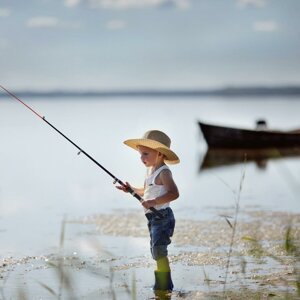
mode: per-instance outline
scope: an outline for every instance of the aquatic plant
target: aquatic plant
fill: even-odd
[[[299,298],[300,296],[300,241],[296,239],[293,235],[292,231],[292,227],[293,226],[289,225],[286,232],[285,241],[285,249],[288,254],[292,257],[293,263],[293,274],[295,278],[295,282],[297,289],[297,294]]]
[[[59,244],[59,250],[57,255],[52,257],[47,261],[47,265],[55,270],[57,281],[58,279],[58,286],[57,291],[48,284],[38,281],[37,282],[41,287],[47,291],[53,296],[58,299],[64,299],[64,293],[71,299],[80,299],[75,293],[73,288],[76,287],[76,281],[72,274],[72,269],[75,267],[81,269],[102,279],[103,280],[108,280],[108,294],[112,300],[116,300],[117,298],[114,283],[115,272],[110,263],[114,259],[111,253],[103,249],[100,245],[95,242],[89,244],[90,247],[94,249],[98,253],[112,258],[103,260],[107,265],[105,270],[99,267],[95,267],[86,262],[83,263],[80,258],[72,256],[68,257],[64,252],[64,246],[66,234],[66,228],[67,220],[66,216],[62,221]],[[135,300],[136,298],[136,283],[135,276],[133,273],[132,279],[131,288],[126,284],[124,284],[128,296]],[[69,260],[72,265],[67,265]]]
[[[230,227],[232,231],[228,254],[227,259],[225,275],[225,276],[223,289],[224,295],[226,291],[226,287],[228,276],[231,259],[234,244],[236,233],[237,228],[239,211],[240,207],[240,199],[243,185],[245,177],[245,173],[246,169],[245,168],[246,158],[245,156],[244,165],[239,184],[238,192],[234,193],[235,197],[235,208],[234,217],[233,223],[230,222],[229,217],[225,216],[225,219],[227,223]]]
[[[290,280],[283,278],[280,279],[285,283],[286,288],[285,299],[299,299],[300,295],[300,247],[299,240],[293,232],[293,228],[291,224],[287,226],[285,235],[283,239],[282,245],[282,249],[285,251],[284,255],[279,256],[272,253],[263,247],[262,242],[255,238],[251,236],[244,236],[242,239],[248,243],[249,247],[248,254],[258,259],[268,257],[278,262],[282,265],[288,265],[292,267],[292,271],[291,273],[293,278],[294,279]],[[290,289],[294,287],[296,287],[294,295]],[[276,293],[273,294],[276,295]]]

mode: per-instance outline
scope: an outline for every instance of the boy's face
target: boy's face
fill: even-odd
[[[141,156],[140,155],[141,160],[147,168],[148,167],[154,166],[157,164],[159,156],[160,157],[162,156],[158,154],[160,153],[159,152],[150,148],[143,146],[138,146],[138,150]]]

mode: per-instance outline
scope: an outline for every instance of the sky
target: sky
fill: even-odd
[[[22,90],[51,90],[62,89],[74,91],[100,90],[171,89],[207,89],[231,86],[249,86],[260,85],[275,86],[300,84],[300,0],[25,0],[0,0],[0,83],[8,88]]]

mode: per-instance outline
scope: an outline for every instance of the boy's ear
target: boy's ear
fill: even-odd
[[[165,155],[163,153],[159,152],[158,151],[158,156],[161,157],[165,157]]]

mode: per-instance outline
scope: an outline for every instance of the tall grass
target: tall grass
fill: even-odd
[[[55,288],[51,287],[47,284],[40,281],[36,281],[42,288],[48,291],[51,295],[60,300],[60,299],[64,298],[64,291],[66,291],[70,299],[76,299],[76,295],[74,293],[73,284],[74,281],[71,273],[65,267],[64,262],[65,258],[64,253],[64,246],[66,233],[66,229],[67,219],[65,215],[61,224],[60,238],[59,240],[58,255],[55,261],[50,261],[47,263],[49,267],[53,268],[55,270],[58,281],[58,288],[55,292]]]
[[[76,286],[76,281],[72,273],[71,267],[65,265],[66,258],[64,248],[66,233],[67,217],[62,220],[60,236],[58,256],[54,259],[48,262],[48,265],[55,270],[56,275],[55,277],[58,281],[58,287],[57,291],[52,287],[48,284],[38,281],[39,285],[58,300],[65,299],[65,296],[73,300],[79,299],[74,291]],[[115,275],[113,268],[107,260],[107,267],[108,271],[104,271],[103,269],[92,266],[86,263],[84,265],[84,270],[91,274],[98,277],[102,280],[108,280],[109,291],[110,299],[117,300],[117,293],[115,289],[114,283]],[[125,286],[127,294],[131,299],[136,300],[136,288],[135,277],[133,274],[131,286],[131,290],[125,283]],[[97,253],[112,257],[111,253],[105,250],[97,243],[93,242],[89,246],[94,249]],[[101,297],[99,293],[99,299]]]
[[[285,249],[288,254],[291,258],[292,256],[293,264],[293,273],[295,278],[295,282],[297,290],[297,294],[300,299],[300,245],[299,240],[296,240],[293,235],[292,231],[292,227],[293,226],[289,225],[286,232],[285,243]]]
[[[264,248],[259,240],[255,239],[254,237],[248,236],[243,237],[243,240],[249,243],[250,247],[249,254],[259,259],[262,257],[269,257],[285,266],[287,258],[291,267],[292,265],[292,273],[293,277],[292,280],[281,278],[284,282],[286,287],[285,299],[300,299],[300,245],[298,240],[293,233],[293,229],[292,225],[288,225],[283,239],[282,248],[285,252],[283,257],[274,255]],[[290,291],[295,287],[295,293]]]
[[[285,251],[286,256],[289,258],[293,267],[293,272],[294,280],[292,284],[297,288],[294,296],[288,289],[290,285],[286,279],[285,283],[287,288],[285,299],[300,299],[300,243],[293,233],[293,226],[288,224],[285,235],[283,238],[283,243],[282,247]],[[245,177],[245,163],[240,180],[238,191],[236,194],[234,191],[235,199],[235,207],[233,219],[233,223],[230,219],[233,217],[223,215],[227,223],[231,230],[231,235],[225,270],[225,275],[223,289],[223,298],[226,299],[229,297],[226,290],[227,286],[228,277],[231,261],[238,224],[238,217],[240,209],[240,202],[241,194]],[[253,237],[249,236],[243,236],[242,240],[251,244],[251,248],[249,254],[257,258],[269,257],[285,265],[284,260],[279,256],[277,256],[264,249],[261,242]],[[247,260],[241,255],[241,270],[242,274],[246,273]],[[262,293],[258,292],[254,299],[264,299]],[[272,297],[276,295],[272,293],[268,294]]]
[[[240,208],[240,202],[241,194],[245,177],[246,165],[246,158],[245,156],[243,171],[242,169],[242,173],[239,184],[238,191],[237,193],[234,193],[235,199],[235,206],[234,219],[232,224],[227,216],[225,216],[226,223],[227,222],[231,229],[232,230],[231,235],[230,243],[227,258],[224,281],[223,292],[225,295],[229,271],[233,249],[236,233],[238,221],[238,217]]]

